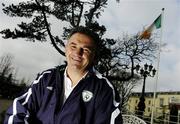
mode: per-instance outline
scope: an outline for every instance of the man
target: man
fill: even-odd
[[[81,26],[74,29],[73,30],[70,35],[67,43],[65,47],[65,51],[67,60],[67,66],[59,66],[55,68],[47,70],[42,73],[38,77],[33,83],[26,93],[19,97],[15,99],[11,108],[7,112],[4,124],[14,124],[21,123],[28,124],[26,123],[37,124],[121,124],[122,120],[121,113],[119,109],[119,97],[116,92],[114,88],[110,82],[93,68],[98,50],[98,35],[87,28]]]

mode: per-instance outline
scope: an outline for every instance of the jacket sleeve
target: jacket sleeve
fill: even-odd
[[[123,124],[122,115],[121,111],[120,110],[120,99],[118,94],[116,90],[110,82],[108,82],[109,87],[105,86],[102,86],[99,90],[96,100],[95,111],[95,115],[94,124]]]
[[[33,112],[34,114],[38,109],[39,104],[40,106],[41,98],[43,97],[41,97],[43,90],[42,92],[43,87],[42,89],[43,76],[45,74],[50,72],[45,72],[41,74],[37,77],[37,78],[32,84],[26,91],[24,94],[14,99],[13,103],[9,108],[6,113],[5,117],[4,124],[19,124],[19,123],[23,124],[27,124],[32,116],[33,116]]]

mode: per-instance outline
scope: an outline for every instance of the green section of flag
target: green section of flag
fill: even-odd
[[[140,39],[149,39],[151,37],[152,33],[152,32],[154,29],[158,29],[162,27],[161,26],[162,21],[161,23],[162,19],[162,15],[160,14],[151,25],[144,30],[140,35]]]
[[[161,13],[155,21],[154,20],[154,24],[156,28],[156,29],[161,28],[161,17],[162,19]]]

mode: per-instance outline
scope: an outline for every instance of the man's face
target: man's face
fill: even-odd
[[[82,72],[86,71],[89,66],[93,63],[95,54],[95,45],[93,40],[88,36],[84,34],[78,33],[76,33],[72,35],[68,41],[68,42],[65,49],[66,55],[68,66],[69,69],[75,69],[77,71],[82,71]]]

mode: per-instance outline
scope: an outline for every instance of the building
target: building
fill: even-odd
[[[154,114],[156,118],[160,118],[165,120],[169,120],[169,118],[170,110],[173,105],[175,106],[179,113],[178,115],[180,116],[180,91],[176,92],[157,92],[156,94],[155,105]],[[139,99],[141,95],[141,93],[137,92],[133,92],[128,101],[127,108],[128,111],[134,113],[136,113],[138,108]],[[153,92],[146,92],[145,95],[145,104],[146,108],[145,109],[144,116],[149,117],[151,116],[151,114],[153,103]],[[180,118],[178,118],[179,119],[180,121]]]

